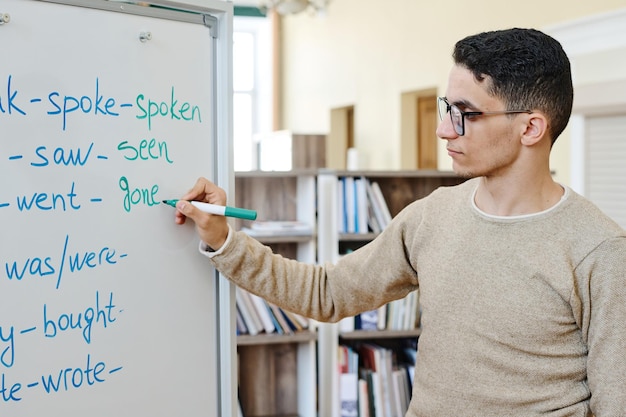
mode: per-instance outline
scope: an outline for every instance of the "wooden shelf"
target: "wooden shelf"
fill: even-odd
[[[254,236],[254,238],[261,242],[265,244],[286,243],[306,243],[315,239],[316,239],[316,235],[284,235],[276,236],[278,235],[271,236]]]
[[[237,171],[235,174],[236,178],[243,178],[241,179],[250,178],[283,178],[292,177],[311,176],[315,176],[319,170],[315,169],[295,169],[297,170],[283,171],[263,171],[259,170],[247,171]]]
[[[306,343],[317,340],[317,332],[303,331],[291,335],[269,334],[258,334],[253,336],[247,335],[241,335],[237,336],[237,345],[240,346],[268,345],[272,344],[291,343]]]
[[[271,415],[257,416],[260,417],[300,417],[296,414],[282,414],[278,415]]]
[[[367,331],[359,330],[361,331],[343,332],[339,332],[339,338],[345,340],[363,340],[386,339],[409,338],[415,337],[416,339],[421,333],[421,329],[417,328],[419,329],[392,331],[393,330],[373,331]]]
[[[339,234],[339,240],[342,241],[349,242],[347,241],[353,242],[370,241],[374,239],[377,235],[378,234],[372,233],[361,233],[357,234],[355,233],[351,233],[349,234]]]

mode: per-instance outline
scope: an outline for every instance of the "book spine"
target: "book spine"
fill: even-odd
[[[270,334],[274,332],[276,329],[268,310],[265,300],[258,296],[252,293],[248,293],[251,299],[258,316],[266,333]]]
[[[238,287],[236,289],[236,302],[241,312],[244,321],[248,330],[248,334],[253,336],[259,333],[261,329],[261,327],[257,325],[255,318],[254,319],[255,314],[251,304],[246,299],[244,292],[245,291]]]

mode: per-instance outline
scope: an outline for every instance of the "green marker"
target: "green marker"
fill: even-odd
[[[227,206],[222,206],[203,202],[193,201],[189,201],[192,205],[204,212],[212,214],[238,218],[248,220],[255,220],[257,217],[257,211]],[[173,207],[176,207],[176,203],[180,200],[176,199],[169,200],[163,200],[162,202]]]

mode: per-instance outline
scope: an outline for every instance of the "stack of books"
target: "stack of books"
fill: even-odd
[[[289,236],[308,236],[313,234],[313,229],[311,225],[307,223],[299,221],[255,221],[248,227],[243,227],[241,230],[253,237],[259,238],[260,237]]]
[[[377,182],[372,182],[364,177],[341,177],[339,179],[337,200],[338,204],[339,232],[346,234],[355,233],[359,234],[370,233],[380,233],[390,222],[392,217],[379,185]]]
[[[356,347],[339,345],[339,379],[340,417],[393,417],[404,416],[408,409],[412,389],[416,347],[402,348],[400,352],[373,344],[366,343]],[[411,351],[407,355],[404,351]]]
[[[353,317],[349,317],[345,318],[340,321],[340,331],[347,332],[358,330],[368,331],[396,330],[400,331],[418,329],[420,320],[420,311],[417,291],[413,291],[403,298],[398,300],[393,301],[375,310],[362,313]]]
[[[300,315],[284,310],[254,294],[238,287],[236,288],[237,330],[237,334],[244,335],[256,335],[260,333],[273,334],[271,333],[284,334],[290,334],[309,329],[310,320]]]

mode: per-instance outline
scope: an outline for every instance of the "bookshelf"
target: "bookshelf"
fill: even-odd
[[[415,200],[424,197],[440,186],[460,184],[464,180],[451,172],[425,170],[399,171],[362,171],[320,170],[317,179],[319,208],[325,208],[318,213],[318,263],[336,262],[342,254],[355,250],[375,238],[377,234],[370,227],[365,230],[346,231],[344,215],[345,207],[341,207],[340,199],[346,195],[341,190],[345,183],[341,180],[363,178],[379,185],[385,202],[392,217],[399,213],[403,208]],[[339,346],[344,344],[356,349],[364,344],[376,343],[382,346],[397,347],[407,342],[417,342],[420,332],[419,328],[396,330],[356,330],[344,331],[341,323],[320,323],[318,327],[319,363],[319,379],[326,382],[319,390],[319,416],[340,417],[340,379],[338,359]]]
[[[245,417],[269,417],[274,416],[317,417],[317,339],[316,324],[311,322],[307,330],[296,331],[291,334],[266,333],[262,332],[253,336],[241,334],[237,336],[239,398]],[[317,263],[317,206],[316,169],[281,172],[252,171],[235,173],[235,199],[237,206],[254,208],[258,213],[257,221],[294,221],[310,225],[310,231],[302,234],[284,233],[277,231],[264,231],[254,238],[271,247],[273,251],[286,257],[310,263]],[[234,228],[239,230],[253,226],[251,221],[234,219]]]

